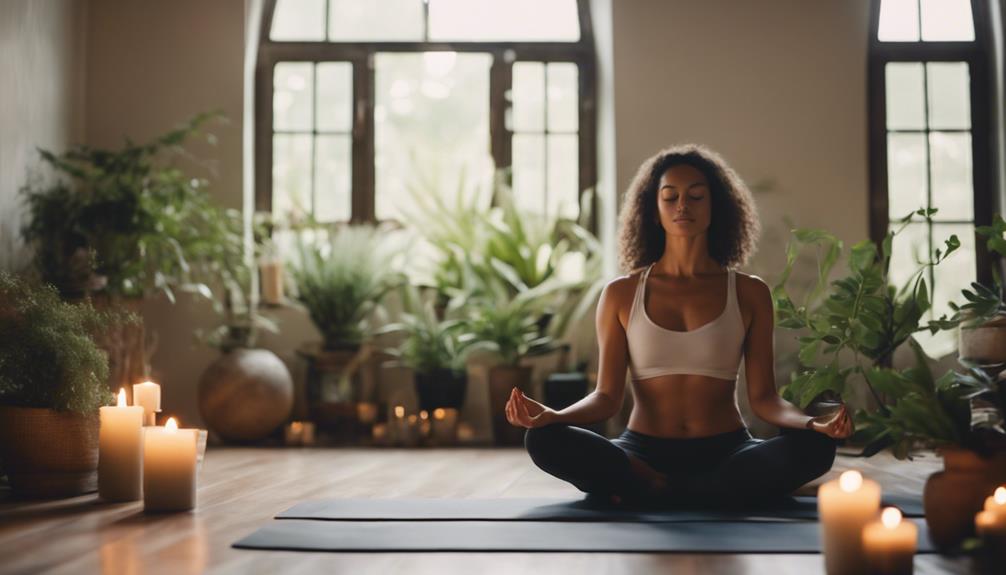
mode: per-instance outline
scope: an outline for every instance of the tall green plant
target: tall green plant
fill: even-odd
[[[356,347],[368,336],[366,321],[387,293],[406,280],[393,255],[403,248],[387,239],[388,231],[368,225],[348,225],[329,230],[321,227],[301,230],[296,239],[295,254],[291,267],[291,275],[294,281],[297,299],[306,307],[313,322],[322,334],[327,348]]]
[[[182,144],[199,133],[205,123],[219,114],[200,114],[182,126],[141,145],[128,140],[121,149],[110,150],[79,146],[60,154],[40,149],[42,161],[56,172],[56,181],[48,186],[35,177],[22,190],[29,218],[22,231],[25,239],[35,247],[35,261],[44,280],[55,285],[64,296],[77,297],[96,290],[117,297],[141,297],[160,290],[173,300],[175,289],[205,292],[207,288],[192,273],[204,261],[225,259],[227,226],[225,217],[210,199],[205,179],[191,177],[171,161],[186,154]],[[206,140],[213,142],[211,133]]]

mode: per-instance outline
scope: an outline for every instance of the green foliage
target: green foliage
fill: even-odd
[[[49,285],[36,285],[0,270],[0,403],[24,407],[34,407],[81,413],[90,413],[112,401],[112,395],[107,386],[108,370],[107,358],[91,338],[93,334],[115,323],[136,320],[123,312],[98,312],[88,302],[73,304],[62,301],[56,289]]]
[[[109,150],[78,146],[60,155],[40,149],[42,160],[56,172],[57,180],[51,185],[43,185],[36,179],[22,189],[30,219],[22,230],[26,240],[35,246],[35,262],[44,280],[55,285],[65,297],[78,297],[93,291],[104,291],[114,297],[141,297],[160,290],[173,302],[175,288],[207,295],[208,287],[197,280],[195,272],[206,262],[221,262],[231,256],[234,215],[215,207],[206,191],[207,181],[189,176],[167,160],[184,154],[183,143],[217,114],[200,114],[184,125],[142,145],[128,141],[120,150]]]
[[[478,346],[473,343],[465,318],[438,319],[432,300],[424,300],[418,287],[406,282],[400,291],[403,303],[403,312],[400,321],[389,324],[378,330],[375,334],[400,332],[406,335],[398,347],[385,348],[386,353],[398,358],[397,364],[410,368],[419,373],[427,373],[443,369],[448,369],[457,372],[464,372],[467,358]]]
[[[942,262],[961,246],[956,236],[950,236],[899,289],[888,282],[892,242],[914,214],[930,220],[936,209],[920,209],[900,219],[901,227],[884,237],[879,255],[875,245],[867,239],[852,246],[847,259],[847,276],[828,282],[828,278],[842,251],[842,242],[824,230],[793,230],[793,239],[787,247],[787,262],[782,277],[772,290],[778,326],[802,332],[798,357],[802,366],[782,390],[782,397],[804,408],[824,392],[846,397],[854,384],[864,384],[879,404],[876,414],[862,409],[854,415],[858,430],[852,440],[866,443],[863,455],[870,455],[890,446],[897,457],[906,457],[915,443],[963,443],[970,419],[962,425],[962,406],[956,387],[948,384],[951,374],[935,382],[927,366],[926,357],[912,335],[925,329],[933,333],[959,325],[960,315],[922,322],[931,305],[932,293],[924,278],[926,270]],[[805,301],[797,305],[784,289],[802,247],[814,246],[818,254],[818,280]],[[900,371],[889,368],[893,351],[906,342],[915,350],[916,366]],[[842,352],[851,359],[851,367],[838,368]]]
[[[303,229],[296,237],[296,255],[290,268],[296,289],[296,297],[307,309],[312,320],[322,334],[327,348],[358,346],[368,335],[366,321],[387,293],[405,281],[404,275],[393,262],[393,254],[403,248],[386,239],[386,230],[367,225],[349,225],[328,229],[321,227]]]
[[[966,289],[962,290],[962,294],[967,301],[962,305],[951,302],[951,306],[955,313],[955,317],[966,321],[961,324],[962,329],[970,329],[981,325],[999,316],[1006,315],[1006,303],[1004,303],[1004,290],[997,266],[992,266],[994,286],[990,288],[978,282],[971,282],[971,290]],[[976,226],[976,233],[981,236],[986,237],[986,246],[989,251],[1001,255],[1006,255],[1006,240],[1003,235],[1006,231],[1006,223],[999,214],[995,214],[992,226]]]

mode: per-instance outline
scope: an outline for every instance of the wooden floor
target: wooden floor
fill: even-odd
[[[804,575],[824,572],[821,555],[578,553],[320,553],[237,550],[229,545],[271,520],[277,513],[304,499],[331,497],[443,497],[456,498],[582,496],[578,490],[538,470],[519,448],[397,449],[292,449],[210,448],[200,478],[197,509],[191,513],[145,516],[141,503],[105,504],[92,495],[59,501],[29,502],[12,499],[7,492],[0,492],[0,573],[174,573],[289,573],[342,572],[360,574],[417,573],[458,574],[529,573],[622,573],[729,574],[760,573]],[[933,455],[902,463],[885,454],[864,460],[840,455],[825,480],[853,466],[881,482],[887,492],[921,492],[925,477],[942,466]],[[916,574],[979,572],[969,557],[955,558],[928,555],[916,557]]]

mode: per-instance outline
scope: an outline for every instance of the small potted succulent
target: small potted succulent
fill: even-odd
[[[54,286],[32,282],[0,270],[0,462],[14,492],[28,497],[64,497],[97,490],[98,430],[98,407],[112,403],[113,398],[107,384],[108,365],[106,354],[94,343],[93,334],[114,324],[136,321],[131,315],[123,312],[98,311],[87,301],[74,304],[63,301]]]

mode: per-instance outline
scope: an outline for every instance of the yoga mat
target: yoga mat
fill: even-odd
[[[755,521],[760,522],[818,520],[817,501],[815,496],[794,496],[757,507],[737,508],[714,508],[700,504],[656,509],[618,506],[588,498],[571,498],[425,499],[332,499],[301,502],[277,515],[277,519],[299,519],[361,521],[458,521],[469,520],[492,521],[585,521],[650,523],[700,521]],[[919,497],[886,495],[883,504],[898,506],[905,517],[924,517],[923,506]]]
[[[320,551],[410,552],[464,551],[577,552],[689,552],[712,553],[821,553],[818,522],[749,523],[735,522],[651,523],[471,521],[431,521],[422,523],[389,521],[332,521],[276,520],[232,545],[237,548],[254,549]],[[923,519],[908,519],[919,527],[918,553],[933,553]]]

